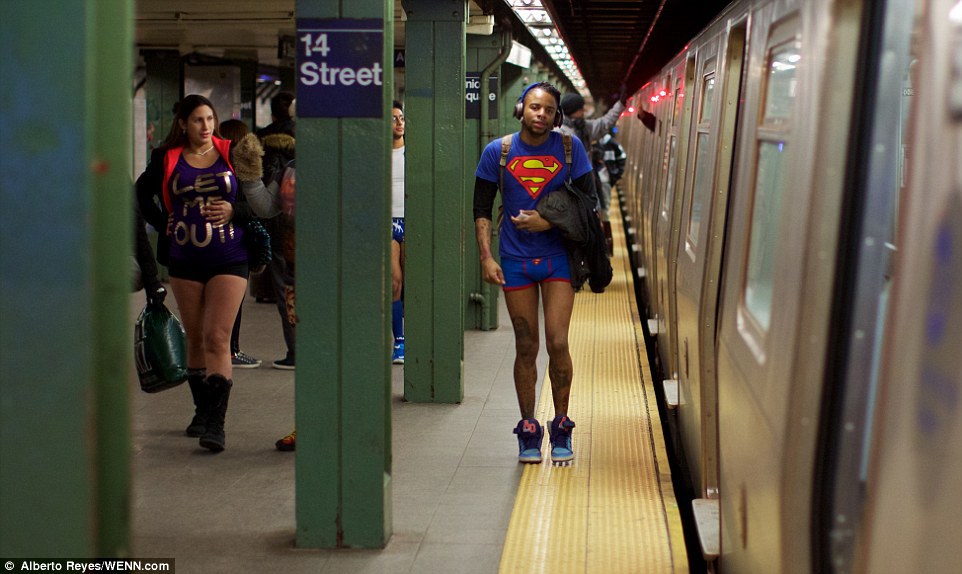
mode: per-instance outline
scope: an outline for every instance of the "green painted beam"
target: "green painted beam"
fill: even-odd
[[[334,3],[322,0],[297,0],[297,18],[380,19],[384,24],[382,116],[378,118],[298,118],[297,208],[297,330],[296,414],[298,437],[296,469],[296,498],[297,546],[307,548],[384,547],[392,534],[391,500],[390,253],[390,175],[392,142],[390,112],[393,89],[393,3],[388,0],[357,0],[350,3]]]
[[[464,176],[466,240],[464,246],[465,257],[464,286],[466,306],[465,311],[465,329],[491,330],[497,328],[497,300],[500,290],[494,286],[485,283],[481,277],[478,246],[471,232],[474,228],[473,201],[473,186],[475,179],[475,171],[483,149],[493,137],[491,127],[498,123],[502,106],[498,105],[498,117],[489,119],[486,129],[481,129],[483,118],[466,120],[465,131],[465,149]],[[493,62],[497,60],[502,49],[501,34],[497,31],[489,36],[479,36],[471,35],[467,36],[466,65],[470,72],[481,72]],[[497,77],[500,85],[501,75],[499,69],[495,69],[492,75]],[[482,87],[482,101],[485,92]],[[496,249],[496,241],[491,248]],[[500,86],[497,95],[500,99]]]
[[[404,397],[414,402],[459,403],[463,398],[464,246],[466,240],[464,163],[465,43],[466,0],[402,0],[407,15],[406,38],[405,110],[408,123],[406,134],[406,233],[405,314],[406,353]]]
[[[148,80],[145,85],[146,109],[146,118],[148,125],[153,124],[155,131],[154,140],[156,146],[165,139],[171,127],[173,120],[173,105],[182,99],[183,83],[183,69],[180,55],[178,50],[152,50],[142,50]],[[149,148],[147,152],[149,161]]]
[[[29,184],[0,186],[0,268],[5,270],[0,290],[0,556],[77,557],[122,555],[127,549],[129,482],[128,462],[127,381],[131,348],[128,308],[131,230],[130,129],[130,85],[132,26],[131,0],[65,0],[5,4],[0,26],[0,83],[6,96],[0,99],[0,170],[27,175]],[[54,27],[53,22],[73,22],[79,25]]]
[[[95,414],[91,413],[96,425],[96,549],[100,556],[129,556],[130,432],[128,399],[132,328],[128,314],[131,277],[129,272],[133,235],[131,221],[133,194],[130,173],[132,154],[129,138],[132,131],[132,104],[129,94],[130,70],[134,69],[132,52],[134,11],[133,0],[87,0],[86,27],[90,62],[89,95],[86,102],[87,138],[91,145],[89,164],[92,168],[90,229],[92,246],[91,274],[93,319],[89,341],[93,358],[93,388],[95,395]]]

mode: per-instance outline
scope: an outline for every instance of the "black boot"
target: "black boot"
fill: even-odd
[[[209,408],[207,412],[207,425],[205,431],[199,440],[199,445],[214,452],[224,451],[225,445],[225,435],[224,426],[229,397],[233,382],[219,374],[212,374],[207,378],[206,383],[209,400]]]
[[[188,383],[192,394],[195,407],[195,415],[186,430],[187,436],[194,437],[200,437],[206,429],[207,423],[207,403],[208,399],[207,394],[207,386],[204,381],[206,374],[206,369],[188,369]]]

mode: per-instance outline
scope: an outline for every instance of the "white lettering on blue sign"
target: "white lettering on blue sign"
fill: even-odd
[[[347,68],[329,67],[325,61],[320,64],[313,62],[305,62],[300,66],[301,83],[308,86],[320,85],[329,86],[341,85],[346,86],[357,84],[363,86],[375,85],[379,87],[383,85],[382,73],[383,71],[379,63],[375,62],[371,67],[357,68]]]
[[[318,19],[297,19],[298,116],[306,117],[383,117],[382,105],[385,70],[383,66],[383,20]]]

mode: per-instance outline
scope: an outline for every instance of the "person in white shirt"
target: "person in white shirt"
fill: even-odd
[[[392,232],[391,251],[392,273],[392,328],[394,339],[392,358],[392,364],[404,364],[403,294],[404,276],[404,213],[405,191],[404,179],[405,159],[405,145],[404,141],[405,121],[402,104],[394,99],[392,111],[393,141],[392,160]]]

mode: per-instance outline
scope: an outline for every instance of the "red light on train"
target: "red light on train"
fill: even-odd
[[[635,110],[634,106],[629,106],[628,110],[627,110],[629,114],[634,114]]]
[[[665,90],[661,90],[659,93],[660,98],[661,97],[663,97],[667,96],[667,92]]]

